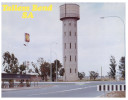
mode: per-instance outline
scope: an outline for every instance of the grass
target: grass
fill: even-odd
[[[111,98],[109,97],[116,98],[125,98],[126,96],[126,95],[125,91],[114,91],[109,93],[108,93],[103,97],[108,97]]]

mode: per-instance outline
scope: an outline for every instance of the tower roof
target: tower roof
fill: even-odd
[[[80,19],[79,10],[79,5],[75,4],[68,3],[70,4],[64,4],[60,6],[60,20],[62,20],[68,18],[74,18],[78,20]]]

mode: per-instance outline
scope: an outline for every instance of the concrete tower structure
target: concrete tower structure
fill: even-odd
[[[63,80],[68,81],[74,81],[78,79],[78,62],[77,47],[77,20],[79,20],[80,19],[79,14],[79,5],[75,4],[65,4],[60,6],[60,19],[63,23],[63,62],[65,71],[64,78]]]

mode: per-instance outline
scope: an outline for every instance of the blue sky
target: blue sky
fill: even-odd
[[[80,5],[80,19],[78,22],[78,70],[81,72],[85,71],[86,75],[89,75],[89,71],[93,71],[92,70],[96,71],[100,73],[100,69],[102,65],[103,73],[103,75],[107,75],[108,70],[109,72],[110,57],[111,55],[115,56],[118,66],[119,62],[119,61],[122,56],[125,56],[124,33],[124,26],[120,19],[118,18],[113,18],[111,17],[103,19],[100,19],[100,17],[105,16],[118,16],[124,20],[125,22],[125,4],[123,3],[76,3]],[[49,12],[33,12],[34,18],[35,19],[23,19],[21,18],[22,14],[22,12],[2,12],[2,54],[7,51],[11,52],[9,53],[14,53],[15,55],[18,59],[20,64],[24,61],[27,60],[31,61],[36,62],[39,57],[43,57],[46,61],[50,61],[50,48],[52,48],[52,61],[57,57],[61,62],[62,64],[62,23],[59,19],[59,6],[63,3],[39,3],[40,6],[53,4],[53,11]],[[24,47],[24,34],[25,32],[30,33],[30,42],[27,47]],[[24,5],[30,6],[34,5],[31,3],[27,3],[25,4],[23,3],[18,5],[20,5],[26,6]],[[10,5],[12,4],[7,4]]]

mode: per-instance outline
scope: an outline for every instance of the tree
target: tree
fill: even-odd
[[[78,72],[78,76],[80,79],[80,80],[85,77],[85,73],[83,71],[82,73]]]
[[[34,73],[34,72],[31,68],[30,70],[29,68],[28,73]]]
[[[61,68],[59,72],[60,77],[61,76],[64,76],[65,71],[64,68]]]
[[[38,73],[38,74],[42,79],[43,80],[47,81],[47,76],[50,76],[50,66],[52,66],[52,81],[55,81],[56,77],[56,73],[58,74],[59,69],[62,67],[62,66],[59,60],[54,60],[53,64],[52,62],[51,64],[43,60],[43,58],[39,58],[37,61],[38,64],[36,64],[32,62],[32,66],[34,67],[36,73]],[[56,71],[56,64],[57,66],[57,72]],[[37,65],[38,65],[38,66],[37,67]]]
[[[59,70],[62,66],[62,65],[59,60],[55,59],[57,60],[54,60],[53,66],[55,70],[56,68],[56,64],[57,66],[57,71],[59,71]]]
[[[23,65],[22,63],[19,67],[19,73],[22,74],[26,74],[26,67],[27,67],[23,61]],[[20,84],[18,85],[23,86],[23,84],[24,80],[22,78],[20,81]]]
[[[4,71],[8,73],[15,73],[15,74],[19,72],[18,64],[18,60],[15,56],[14,54],[10,54],[8,51],[4,53],[3,56],[3,63]]]
[[[35,73],[39,73],[38,74],[42,79],[43,81],[43,78],[41,76],[40,70],[34,62],[32,62],[32,66],[34,67],[35,71]]]
[[[22,74],[26,74],[26,72],[25,72],[27,67],[23,61],[23,65],[22,63],[19,67],[19,73]]]
[[[58,74],[59,69],[61,69],[62,65],[59,60],[55,59],[57,60],[54,60],[54,63],[52,63],[52,81],[55,81],[56,77],[56,73]],[[56,64],[57,65],[57,73],[56,71]]]
[[[47,62],[43,62],[45,63],[42,63],[40,67],[41,73],[41,75],[46,82],[47,80],[47,76],[50,76],[50,64]]]
[[[117,67],[116,61],[114,56],[111,56],[110,61],[110,72],[108,72],[108,75],[114,79],[115,79],[116,73],[116,65]]]
[[[10,54],[8,51],[4,53],[3,56],[3,61],[2,66],[3,64],[4,71],[10,74],[15,74],[19,72],[18,64],[18,60],[15,56],[14,54]],[[9,82],[9,87],[13,87],[14,85],[14,80],[10,79]]]
[[[119,65],[119,70],[122,77],[123,78],[125,79],[125,57],[121,57]]]
[[[42,59],[44,58],[38,58],[37,62],[38,64],[38,67],[37,65],[37,64],[36,64],[32,62],[32,66],[34,67],[36,73],[38,73],[38,74],[44,82],[44,80],[47,81],[47,76],[51,75],[50,74],[50,63],[47,62]]]
[[[94,79],[95,80],[99,75],[100,74],[94,71],[90,71],[90,79]]]
[[[55,81],[56,77],[56,72],[58,76],[58,74],[60,69],[61,69],[62,65],[59,60],[56,59],[56,61],[55,59],[53,63],[51,63],[52,69],[52,81]],[[57,72],[56,69],[56,65],[57,67]]]

